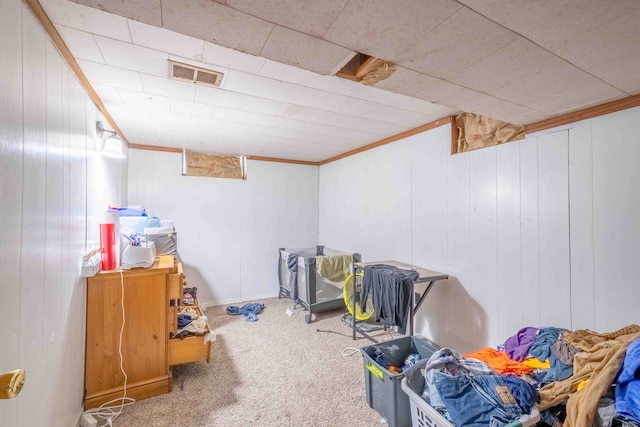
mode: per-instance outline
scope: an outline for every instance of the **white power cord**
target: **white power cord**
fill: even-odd
[[[113,423],[122,412],[124,407],[134,403],[135,399],[126,396],[128,377],[123,366],[123,359],[122,348],[123,334],[126,320],[125,316],[124,291],[125,293],[123,272],[120,270],[121,286],[121,299],[122,323],[119,338],[119,346],[118,348],[120,360],[120,369],[124,376],[123,396],[104,403],[97,408],[90,409],[85,411],[84,414],[88,414],[106,421],[99,427],[112,427]],[[108,406],[119,401],[121,405]]]

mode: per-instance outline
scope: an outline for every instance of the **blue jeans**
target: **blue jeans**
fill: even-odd
[[[434,383],[438,391],[439,396],[442,401],[455,425],[459,427],[501,427],[519,418],[522,414],[520,407],[503,380],[499,375],[482,375],[470,376],[465,374],[454,376],[439,372],[434,372]]]

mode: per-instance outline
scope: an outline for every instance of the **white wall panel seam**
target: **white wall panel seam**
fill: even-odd
[[[592,251],[592,263],[593,291],[593,323],[594,329],[598,324],[597,320],[596,299],[596,287],[599,285],[596,281],[596,241],[594,213],[595,212],[594,199],[594,177],[595,173],[594,166],[594,162],[593,125],[593,119],[588,121],[589,131],[589,143],[591,147],[591,202],[592,216],[591,220],[592,226],[592,242],[593,246]]]
[[[572,235],[571,230],[571,175],[570,171],[571,165],[571,161],[569,143],[569,134],[570,130],[567,130],[567,177],[568,195],[567,199],[568,227],[568,235],[569,243],[568,247],[569,253],[569,299],[569,321],[570,319],[569,329],[573,331],[573,323],[574,319],[573,314],[573,275],[571,274],[572,254],[572,250],[571,239]]]

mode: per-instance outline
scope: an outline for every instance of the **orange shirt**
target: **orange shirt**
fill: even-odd
[[[511,359],[508,356],[505,352],[500,352],[491,348],[485,348],[475,352],[465,355],[466,358],[474,358],[483,361],[489,365],[500,374],[512,373],[519,376],[522,375],[531,375],[533,368],[522,363]]]

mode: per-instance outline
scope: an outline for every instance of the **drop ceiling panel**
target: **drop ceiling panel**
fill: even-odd
[[[521,81],[514,82],[490,92],[491,95],[509,102],[518,103],[522,105],[527,105],[531,102],[542,98],[552,96],[569,88],[574,88],[597,80],[596,78],[572,65],[568,63],[564,62],[558,66],[546,69]]]
[[[355,103],[351,110],[351,114],[360,117],[380,122],[392,124],[404,127],[415,127],[421,124],[427,123],[436,119],[432,116],[427,116],[423,114],[398,109],[389,106],[362,100]]]
[[[542,120],[548,117],[543,113],[534,109],[512,103],[504,101],[499,102],[485,107],[479,107],[476,111],[480,114],[511,123],[522,125]]]
[[[390,106],[404,110],[440,118],[454,114],[457,110],[437,104],[389,91],[376,88],[376,87],[357,84],[355,88],[346,94],[353,97],[370,101],[376,103]]]
[[[112,86],[102,85],[104,84],[93,83],[92,86],[100,98],[104,103],[109,105],[116,104],[122,104],[122,100],[119,93],[117,88]]]
[[[274,25],[268,22],[209,0],[163,0],[163,26],[167,29],[248,53],[253,54],[258,54],[264,45]]]
[[[140,77],[140,73],[113,67],[84,60],[78,59],[77,61],[83,72],[92,84],[96,83],[142,92],[143,89]]]
[[[624,56],[640,53],[640,9],[605,24],[567,42],[563,48],[557,50],[561,55],[565,55],[569,61],[588,71],[592,68]],[[640,2],[637,3],[640,8]]]
[[[583,0],[577,3],[573,0],[542,0],[529,3],[525,6],[501,21],[504,25],[536,43],[555,52],[567,52],[566,42],[574,38],[586,35],[601,25],[623,16],[640,7],[640,3],[635,0]]]
[[[557,114],[557,112],[567,112],[600,104],[628,96],[624,93],[601,81],[596,80],[587,84],[574,88],[569,89],[550,97],[540,99],[527,104],[531,107],[549,114]]]
[[[141,74],[142,84],[145,92],[151,94],[159,95],[163,96],[191,101],[195,100],[196,85],[192,83],[189,83],[146,74]]]
[[[396,1],[380,0],[352,0],[325,34],[323,38],[342,46],[347,46],[356,51],[387,60],[393,61],[416,42],[443,23],[464,6],[452,0],[400,0]]]
[[[338,45],[303,33],[279,26],[275,26],[262,50],[260,55],[275,61],[305,69],[321,74],[333,75],[353,57],[354,52]]]
[[[183,114],[206,117],[212,117],[215,108],[214,106],[188,101],[177,99],[171,99],[171,111],[176,113]]]
[[[94,38],[93,34],[60,25],[56,25],[56,28],[65,41],[65,43],[75,58],[82,59],[98,63],[104,63],[104,59]]]
[[[170,109],[170,98],[156,95],[122,89],[119,89],[120,96],[124,104],[128,105],[130,106],[169,111]]]
[[[195,102],[207,104],[215,106],[220,106],[230,108],[237,108],[240,103],[242,102],[244,95],[226,90],[218,89],[200,85],[193,85],[195,89]]]
[[[208,42],[205,42],[203,58],[202,61],[206,63],[222,66],[232,69],[257,74],[262,68],[266,60],[267,59],[257,56],[248,54]]]
[[[84,0],[72,0],[78,3],[93,7],[138,21],[157,26],[162,26],[162,21],[161,0],[128,0],[124,1]]]
[[[269,60],[266,61],[258,74],[262,76],[268,77],[279,80],[301,85],[305,85],[314,78],[318,74],[302,69],[288,65]]]
[[[349,97],[330,92],[323,91],[316,89],[292,84],[286,82],[282,82],[278,87],[278,93],[271,99],[276,99],[280,101],[289,103],[323,110],[339,112],[345,112],[351,109],[354,104],[358,101],[356,98]]]
[[[229,0],[225,3],[230,7],[283,26],[318,37],[322,36],[349,2],[349,0],[264,0],[260,1],[250,0]]]
[[[457,86],[446,81],[425,75],[399,66],[396,71],[387,79],[376,83],[375,87],[382,89],[432,102],[437,102],[435,98],[446,98],[449,93],[458,89]]]
[[[525,39],[521,39],[503,48],[464,70],[456,75],[450,77],[450,81],[464,87],[486,93],[490,93],[502,87],[513,84],[526,79],[546,69],[560,66],[565,61]]]
[[[247,95],[244,95],[238,107],[239,110],[248,111],[277,116],[286,114],[286,112],[291,105],[287,103],[272,100],[268,99],[255,97]]]
[[[204,46],[204,41],[165,29],[156,27],[135,21],[128,20],[131,36],[134,44],[165,52],[198,61],[202,61]]]
[[[168,76],[168,54],[163,52],[99,36],[94,36],[107,65],[119,68],[160,76]]]
[[[397,64],[422,73],[445,79],[449,76],[463,70],[481,59],[514,42],[519,38],[517,34],[467,8],[464,8],[406,51],[396,60]]]
[[[225,77],[225,89],[229,91],[265,98],[279,100],[279,93],[281,88],[282,82],[269,78],[240,71],[231,70]]]
[[[131,38],[125,17],[115,15],[90,7],[63,0],[41,0],[41,4],[49,17],[53,23],[119,40],[131,42]]]
[[[526,6],[532,0],[511,0],[507,1],[501,0],[457,0],[465,5],[492,20],[496,21],[500,21],[508,16],[509,16]]]
[[[592,74],[608,82],[613,86],[631,95],[635,95],[640,93],[640,52],[620,57],[589,69]]]

